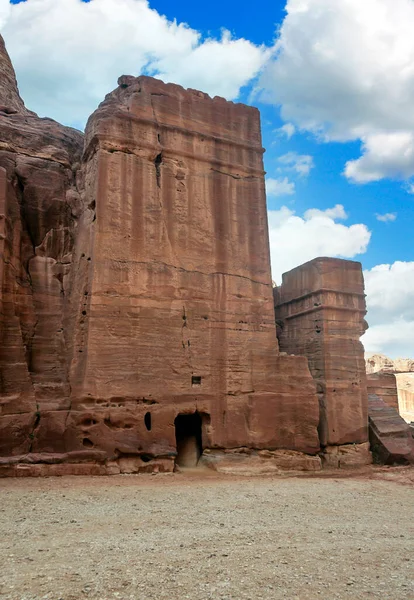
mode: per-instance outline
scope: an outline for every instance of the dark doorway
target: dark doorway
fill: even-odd
[[[202,419],[200,413],[196,412],[191,414],[181,414],[176,417],[175,422],[176,445],[177,451],[176,464],[183,467],[196,467],[202,452]]]

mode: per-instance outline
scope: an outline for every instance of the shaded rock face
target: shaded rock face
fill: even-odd
[[[319,433],[322,446],[366,443],[368,438],[367,389],[363,346],[360,339],[366,328],[364,317],[366,313],[363,276],[360,263],[338,259],[318,258],[284,274],[281,287],[275,289],[275,307],[280,349],[285,352],[306,356],[313,376],[317,384],[320,407]]]
[[[369,435],[372,451],[377,461],[386,464],[414,464],[414,441],[411,428],[398,413],[396,409],[386,404],[384,400],[375,394],[369,394]]]
[[[77,223],[72,212],[72,204],[80,199],[76,182],[76,165],[79,166],[83,143],[83,134],[47,119],[41,119],[26,109],[18,93],[14,72],[2,40],[0,40],[0,71],[3,77],[0,97],[7,110],[0,110],[0,336],[0,454],[20,454],[29,452],[33,447],[41,413],[51,407],[68,407],[70,403],[68,361],[64,322],[65,309],[69,291],[68,278]]]
[[[4,50],[0,62],[9,88],[3,95],[14,111],[0,112],[0,218],[2,258],[0,266],[1,337],[0,364],[0,459],[9,475],[17,464],[22,474],[46,474],[48,470],[30,468],[34,463],[53,466],[53,473],[85,473],[85,464],[95,464],[93,473],[138,472],[152,469],[171,470],[177,450],[176,419],[181,415],[195,415],[190,428],[179,435],[198,440],[199,448],[280,448],[313,454],[319,451],[318,425],[319,411],[315,387],[305,358],[279,355],[274,320],[259,114],[257,110],[144,77],[123,77],[89,120],[85,135],[28,112],[20,100],[11,64]]]
[[[393,408],[398,412],[399,408],[397,384],[397,380],[395,374],[388,372],[378,371],[380,372],[371,373],[367,374],[367,386],[368,394],[375,394],[384,400],[387,405]]]

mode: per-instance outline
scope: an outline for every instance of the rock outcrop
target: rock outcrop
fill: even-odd
[[[41,119],[26,109],[19,95],[13,69],[1,38],[0,40],[1,105],[0,110],[0,397],[0,455],[19,455],[31,452],[36,442],[36,433],[40,425],[40,416],[49,405],[70,407],[70,388],[66,347],[65,306],[68,301],[68,277],[77,222],[71,208],[80,203],[76,181],[83,145],[83,134],[48,119]],[[54,442],[50,440],[49,447],[52,451]]]
[[[364,318],[366,312],[363,277],[360,263],[330,258],[318,258],[284,274],[280,288],[275,288],[275,307],[280,349],[290,354],[303,355],[307,357],[312,375],[317,383],[320,408],[319,433],[322,446],[327,448],[349,444],[365,444],[368,440],[367,417],[367,390],[363,347],[359,339],[367,327]]]
[[[375,373],[380,371],[382,372],[401,373],[414,372],[414,359],[406,358],[391,359],[383,354],[378,354],[366,353],[366,368],[367,374]]]
[[[368,394],[374,394],[382,398],[387,405],[399,412],[399,406],[397,384],[397,379],[395,374],[387,371],[380,371],[373,373],[367,374],[367,386]]]
[[[282,449],[290,452],[290,469],[298,452],[316,456],[320,447],[318,434],[319,406],[306,358],[279,354],[274,318],[259,113],[255,109],[145,77],[124,77],[90,118],[85,135],[27,111],[19,96],[11,63],[2,45],[0,69],[6,83],[1,96],[6,110],[0,111],[0,221],[2,254],[0,264],[1,339],[0,360],[0,461],[3,474],[111,473],[172,470],[180,448],[186,448],[182,461],[196,460],[205,448],[222,450],[248,447],[253,451]]]
[[[378,462],[386,464],[414,464],[414,441],[411,429],[398,413],[395,409],[386,404],[383,399],[374,394],[369,394],[369,434],[372,451]]]
[[[1,84],[0,89],[0,112],[6,114],[13,114],[17,113],[24,114],[30,114],[30,111],[27,110],[19,93],[15,73],[4,43],[2,36],[0,34],[0,80]]]
[[[373,382],[369,393],[374,393],[383,398],[386,403],[396,407],[402,417],[408,422],[414,421],[414,359],[391,359],[384,355],[380,354],[366,354],[366,366],[368,382]],[[388,401],[391,397],[390,394],[394,397],[392,404]],[[395,386],[395,391],[391,391],[390,386]],[[395,405],[395,395],[397,396],[397,405]]]

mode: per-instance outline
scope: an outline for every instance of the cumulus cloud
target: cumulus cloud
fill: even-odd
[[[313,157],[309,155],[301,155],[296,152],[291,151],[283,155],[278,158],[278,162],[284,165],[284,169],[290,170],[303,177],[309,175],[310,171],[314,166]]]
[[[347,217],[341,204],[327,210],[311,209],[305,212],[303,216],[297,216],[295,212],[284,206],[278,210],[272,210],[268,211],[270,243],[272,267],[272,277],[279,284],[283,273],[307,261],[320,256],[351,258],[366,252],[371,234],[367,227],[363,224],[355,224],[347,226],[336,221]]]
[[[268,57],[268,49],[244,39],[233,39],[227,31],[223,33],[221,39],[203,39],[201,33],[184,24],[169,20],[150,7],[147,0],[96,0],[86,3],[75,0],[30,0],[11,6],[7,0],[0,0],[0,27],[16,70],[21,92],[29,108],[65,123],[82,124],[108,92],[116,86],[117,77],[122,74],[138,75],[145,72],[190,87],[202,89],[212,95],[219,95],[229,99],[236,99],[241,88],[257,75]]]
[[[414,112],[412,108],[414,92],[414,2],[410,0],[335,0],[288,0],[286,7],[287,14],[281,26],[273,57],[268,63],[260,78],[263,99],[281,106],[282,117],[288,122],[303,130],[311,131],[321,139],[339,141],[362,140],[362,156],[346,164],[345,174],[351,181],[362,183],[379,180],[385,177],[406,179],[414,174]]]
[[[392,213],[378,214],[377,212],[376,217],[376,218],[378,221],[385,222],[393,222],[397,219],[397,215],[396,213]]]
[[[344,173],[349,180],[358,183],[365,183],[379,180],[385,177],[399,179],[407,179],[414,174],[414,134],[410,132],[398,132],[394,133],[385,133],[368,135],[363,141],[362,148],[363,154],[359,159],[348,161],[345,167]]]
[[[364,271],[368,313],[367,317],[369,328],[363,339],[364,346],[368,352],[380,352],[392,357],[414,357],[414,262],[398,261],[394,263],[378,265],[369,270]]]
[[[274,197],[292,195],[295,193],[295,186],[294,182],[289,181],[288,177],[278,178],[279,179],[271,178],[266,178],[266,192],[268,197]]]

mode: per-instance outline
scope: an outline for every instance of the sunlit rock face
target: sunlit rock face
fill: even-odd
[[[277,344],[270,268],[259,113],[256,109],[148,78],[123,77],[89,120],[84,138],[81,133],[27,111],[18,94],[13,70],[3,45],[0,61],[7,88],[0,96],[8,109],[0,110],[1,318],[0,383],[1,405],[1,455],[7,473],[46,474],[45,464],[54,463],[54,472],[101,473],[172,470],[179,447],[191,448],[193,463],[205,448],[281,449],[316,454],[320,447],[318,434],[319,406],[306,358],[280,355]]]
[[[307,356],[312,374],[317,384],[320,407],[319,435],[323,446],[364,443],[368,440],[367,399],[367,389],[363,346],[360,339],[366,328],[365,318],[366,310],[363,278],[361,264],[357,262],[330,258],[317,258],[284,274],[281,287],[275,290],[276,317],[279,328],[279,340],[282,351]]]

